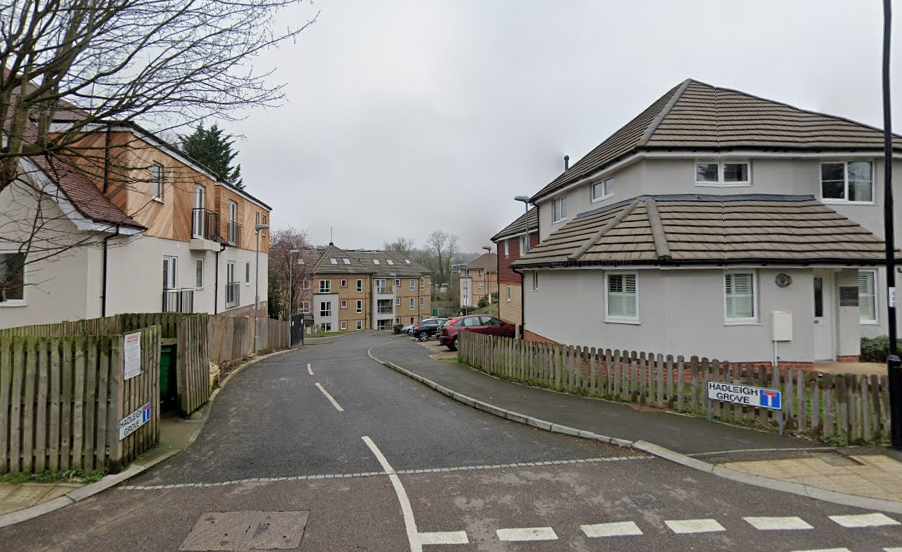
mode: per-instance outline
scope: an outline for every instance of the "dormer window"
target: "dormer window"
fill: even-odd
[[[751,186],[750,166],[750,162],[746,161],[698,161],[696,164],[696,186],[718,186],[722,187],[739,186]]]
[[[830,203],[873,203],[874,199],[873,184],[873,173],[871,161],[857,161],[855,162],[826,162],[821,164],[821,194],[824,201]]]

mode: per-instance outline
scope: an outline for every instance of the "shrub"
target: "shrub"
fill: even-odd
[[[889,349],[889,339],[887,335],[874,338],[862,338],[861,343],[860,360],[863,362],[877,362],[884,363],[886,362]],[[902,341],[899,341],[897,346],[902,348]]]
[[[402,324],[394,324],[392,328],[394,334],[400,334],[403,326]]]
[[[479,309],[483,309],[487,307],[488,303],[486,297],[481,297],[478,302],[478,307]]]

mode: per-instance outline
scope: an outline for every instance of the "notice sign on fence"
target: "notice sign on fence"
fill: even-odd
[[[707,399],[747,406],[778,410],[782,410],[782,393],[777,390],[719,382],[707,382]]]
[[[151,410],[151,403],[149,402],[120,421],[119,434],[120,441],[125,439],[129,435],[133,433],[142,426],[146,424],[150,420]]]
[[[125,335],[124,356],[124,381],[141,374],[141,332],[134,333]]]

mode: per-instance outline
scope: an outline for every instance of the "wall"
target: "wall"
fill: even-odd
[[[331,331],[339,331],[339,296],[333,289],[333,293],[314,293],[311,308],[314,313],[314,325],[323,326],[326,322],[331,324]],[[321,303],[331,301],[331,316],[321,316]]]
[[[521,286],[519,281],[516,283],[502,284],[500,293],[499,306],[500,311],[499,316],[504,320],[511,323],[520,324],[521,322],[522,305],[521,296]],[[507,300],[507,288],[510,287],[510,300]]]
[[[539,292],[526,289],[526,329],[555,341],[575,345],[599,346],[687,356],[696,355],[735,361],[766,361],[772,358],[770,311],[787,310],[793,313],[794,341],[780,345],[780,358],[785,361],[810,362],[813,358],[813,278],[811,269],[761,269],[757,271],[759,324],[728,327],[724,322],[723,272],[719,270],[655,270],[639,270],[639,325],[604,322],[603,272],[598,270],[565,270],[540,272]],[[839,328],[847,334],[840,354],[844,354],[857,338],[858,324]],[[792,286],[780,288],[774,284],[774,277],[782,271],[793,277]],[[526,281],[530,283],[532,275],[528,271]]]
[[[411,319],[415,322],[431,316],[432,311],[431,304],[431,276],[425,274],[424,279],[424,286],[420,287],[420,277],[411,278],[409,277],[400,278],[402,284],[395,287],[395,296],[401,300],[400,306],[395,306],[395,315],[397,319],[401,319],[399,323],[406,325],[412,323]],[[411,298],[414,298],[414,309],[411,310],[409,304]],[[410,291],[410,280],[414,281],[414,290]],[[424,306],[420,308],[420,301],[421,297],[424,301]]]

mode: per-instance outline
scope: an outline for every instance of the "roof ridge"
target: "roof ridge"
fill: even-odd
[[[695,81],[692,79],[686,79],[681,83],[676,91],[673,95],[663,107],[656,117],[650,123],[643,134],[636,143],[634,147],[643,147],[651,139],[661,122],[666,118],[674,107],[690,84]]]
[[[646,213],[651,231],[655,247],[655,253],[660,260],[671,260],[672,258],[663,224],[654,198],[647,198],[645,201]]]
[[[577,261],[591,247],[608,232],[629,216],[636,207],[643,201],[640,197],[632,202],[609,222],[587,240],[575,251],[568,256],[568,261]]]

